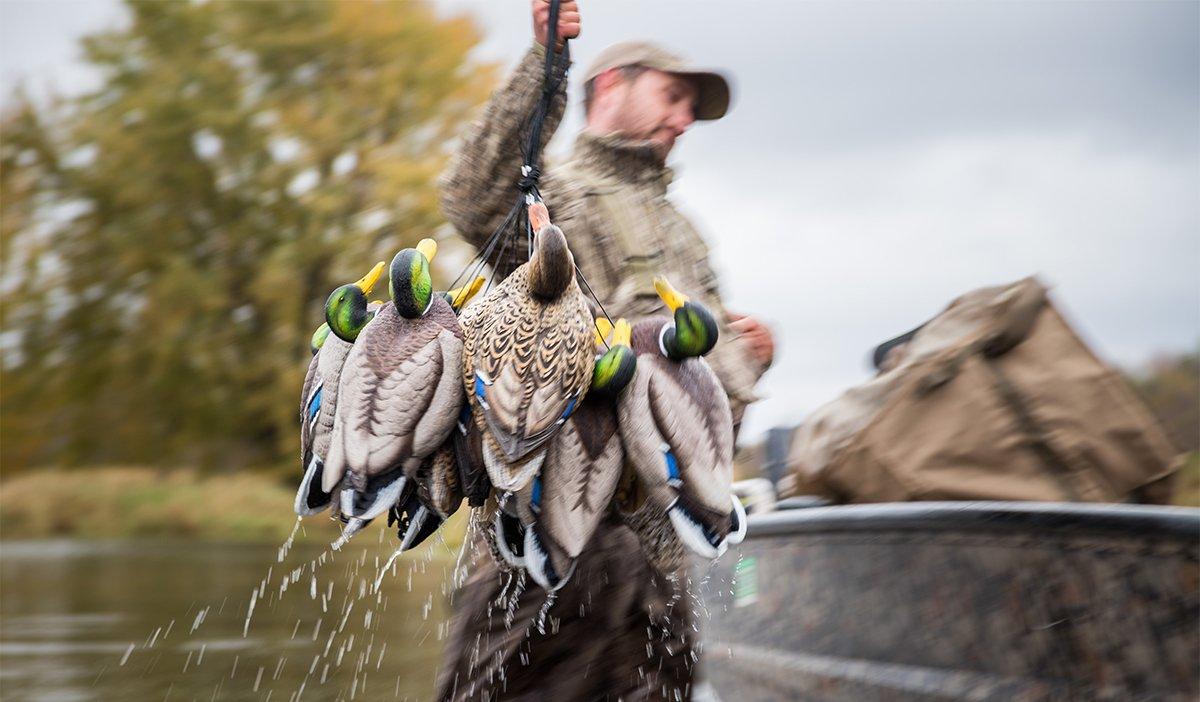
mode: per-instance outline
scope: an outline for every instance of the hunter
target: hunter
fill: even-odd
[[[723,75],[694,68],[663,48],[649,42],[626,42],[604,49],[584,74],[586,126],[577,137],[570,161],[541,174],[537,184],[555,222],[565,232],[580,272],[613,318],[635,319],[664,312],[651,280],[663,273],[681,290],[699,299],[717,316],[721,341],[707,357],[728,394],[736,428],[754,396],[754,385],[773,360],[774,342],[770,328],[754,317],[731,313],[724,307],[704,239],[667,197],[673,171],[665,163],[676,141],[696,122],[720,119],[730,106],[730,88]],[[455,596],[455,615],[438,684],[438,699],[690,699],[694,648],[689,596],[682,595],[676,574],[656,572],[641,555],[636,535],[612,514],[601,525],[570,581],[558,592],[550,623],[536,621],[547,594],[530,581],[511,612],[492,606],[503,595],[504,581],[494,563],[482,563]],[[542,93],[550,8],[548,0],[532,1],[535,42],[460,145],[441,181],[443,213],[465,239],[481,248],[511,209],[521,171],[524,128]],[[579,36],[581,25],[578,3],[561,2],[557,36],[566,40]],[[554,135],[567,103],[565,79],[542,128],[542,146]],[[525,261],[524,252],[510,246],[511,255],[498,263],[500,277]]]

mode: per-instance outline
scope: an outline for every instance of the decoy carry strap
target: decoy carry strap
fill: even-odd
[[[538,185],[541,176],[542,134],[544,123],[552,108],[553,102],[566,76],[570,60],[568,41],[564,39],[560,50],[557,31],[561,0],[549,0],[549,20],[545,56],[543,86],[539,101],[528,123],[528,137],[523,148],[523,162],[517,183],[519,195],[508,215],[449,287],[454,288],[462,280],[466,284],[475,279],[487,264],[491,264],[492,274],[486,287],[490,289],[498,265],[503,260],[509,245],[524,234],[527,256],[532,255],[533,233],[527,210],[529,205],[542,200]],[[577,267],[577,277],[589,296],[596,302],[607,319],[607,311]]]

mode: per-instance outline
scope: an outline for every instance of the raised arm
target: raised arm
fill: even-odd
[[[462,236],[477,247],[482,247],[514,205],[518,194],[516,185],[521,176],[522,150],[528,139],[529,120],[541,96],[544,83],[545,42],[549,5],[545,0],[534,0],[532,9],[535,43],[522,59],[506,84],[492,95],[481,118],[475,122],[453,156],[440,182],[442,212]],[[552,137],[564,113],[566,101],[566,81],[562,80],[559,85],[541,131],[541,148]],[[561,38],[573,38],[579,34],[580,22],[576,2],[562,2],[557,30]],[[501,263],[502,273],[508,273],[512,261]],[[515,260],[519,253],[514,250],[509,253]]]

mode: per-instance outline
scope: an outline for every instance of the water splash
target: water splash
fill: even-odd
[[[277,552],[277,563],[282,563],[287,556],[293,546],[296,534],[300,530],[302,518],[298,516],[290,533],[284,542],[279,548]]]
[[[392,566],[396,559],[400,556],[404,549],[401,547],[395,550],[388,559],[384,566],[379,570],[372,589],[373,592],[378,592],[381,586],[384,577],[386,573]],[[410,578],[410,592],[411,590],[411,576]]]
[[[242,637],[246,638],[255,607],[259,594],[258,588],[252,591],[243,629]]]

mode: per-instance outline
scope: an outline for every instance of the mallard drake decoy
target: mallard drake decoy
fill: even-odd
[[[385,265],[381,260],[365,277],[354,283],[339,287],[329,297],[326,304],[326,317],[338,325],[338,333],[331,333],[333,328],[327,320],[314,333],[309,344],[313,353],[302,391],[301,433],[303,477],[294,502],[294,509],[299,516],[310,516],[324,510],[332,501],[331,491],[323,489],[321,478],[335,420],[339,380],[345,360],[357,335],[375,314],[374,309],[368,309],[367,299],[380,277]],[[343,307],[360,307],[361,312],[347,313]]]
[[[537,472],[545,455],[546,444],[584,398],[593,373],[592,314],[575,276],[575,264],[562,230],[549,222],[543,204],[530,205],[530,219],[536,230],[533,255],[494,289],[464,309],[461,321],[465,335],[463,377],[474,420],[483,435],[481,451],[491,483],[498,491],[511,492],[525,487]]]
[[[330,492],[346,474],[341,496],[341,511],[350,521],[341,541],[353,535],[365,522],[389,510],[403,494],[407,481],[448,437],[464,399],[460,380],[462,333],[451,305],[433,291],[428,264],[436,252],[436,242],[425,238],[413,249],[404,249],[395,256],[389,268],[391,304],[385,303],[362,331],[347,358],[342,372],[337,413],[322,488]]]
[[[451,436],[418,470],[415,485],[402,494],[396,505],[389,511],[389,526],[399,521],[400,551],[415,547],[436,531],[442,522],[456,511],[463,498],[467,497],[472,507],[482,505],[491,489],[487,480],[481,452],[481,436],[471,417],[469,403],[463,402]],[[485,280],[478,277],[467,286],[439,293],[458,314],[480,289]]]
[[[460,506],[464,496],[459,477],[459,459],[456,449],[456,439],[452,436],[424,461],[407,483],[395,505],[389,510],[388,525],[399,524],[398,535],[401,541],[397,553],[416,547],[436,531]],[[456,313],[478,292],[485,280],[477,277],[469,284],[457,289],[438,293]],[[466,456],[463,461],[473,460]]]
[[[627,454],[636,472],[639,487],[652,512],[666,514],[679,541],[703,557],[714,558],[745,535],[745,512],[731,490],[734,433],[728,398],[714,372],[701,357],[716,344],[717,326],[709,310],[676,291],[664,278],[654,280],[657,293],[673,313],[673,318],[649,318],[634,325],[631,344],[638,357],[636,374],[618,401],[619,426]]]
[[[596,348],[604,351],[595,360],[591,385],[585,400],[552,440],[540,474],[535,478],[526,503],[534,522],[524,530],[523,566],[533,579],[548,590],[558,589],[572,575],[575,562],[589,542],[612,500],[625,460],[616,415],[616,399],[635,374],[636,358],[630,345],[631,326],[622,318],[611,331],[611,344],[605,349],[604,323],[596,335]]]

